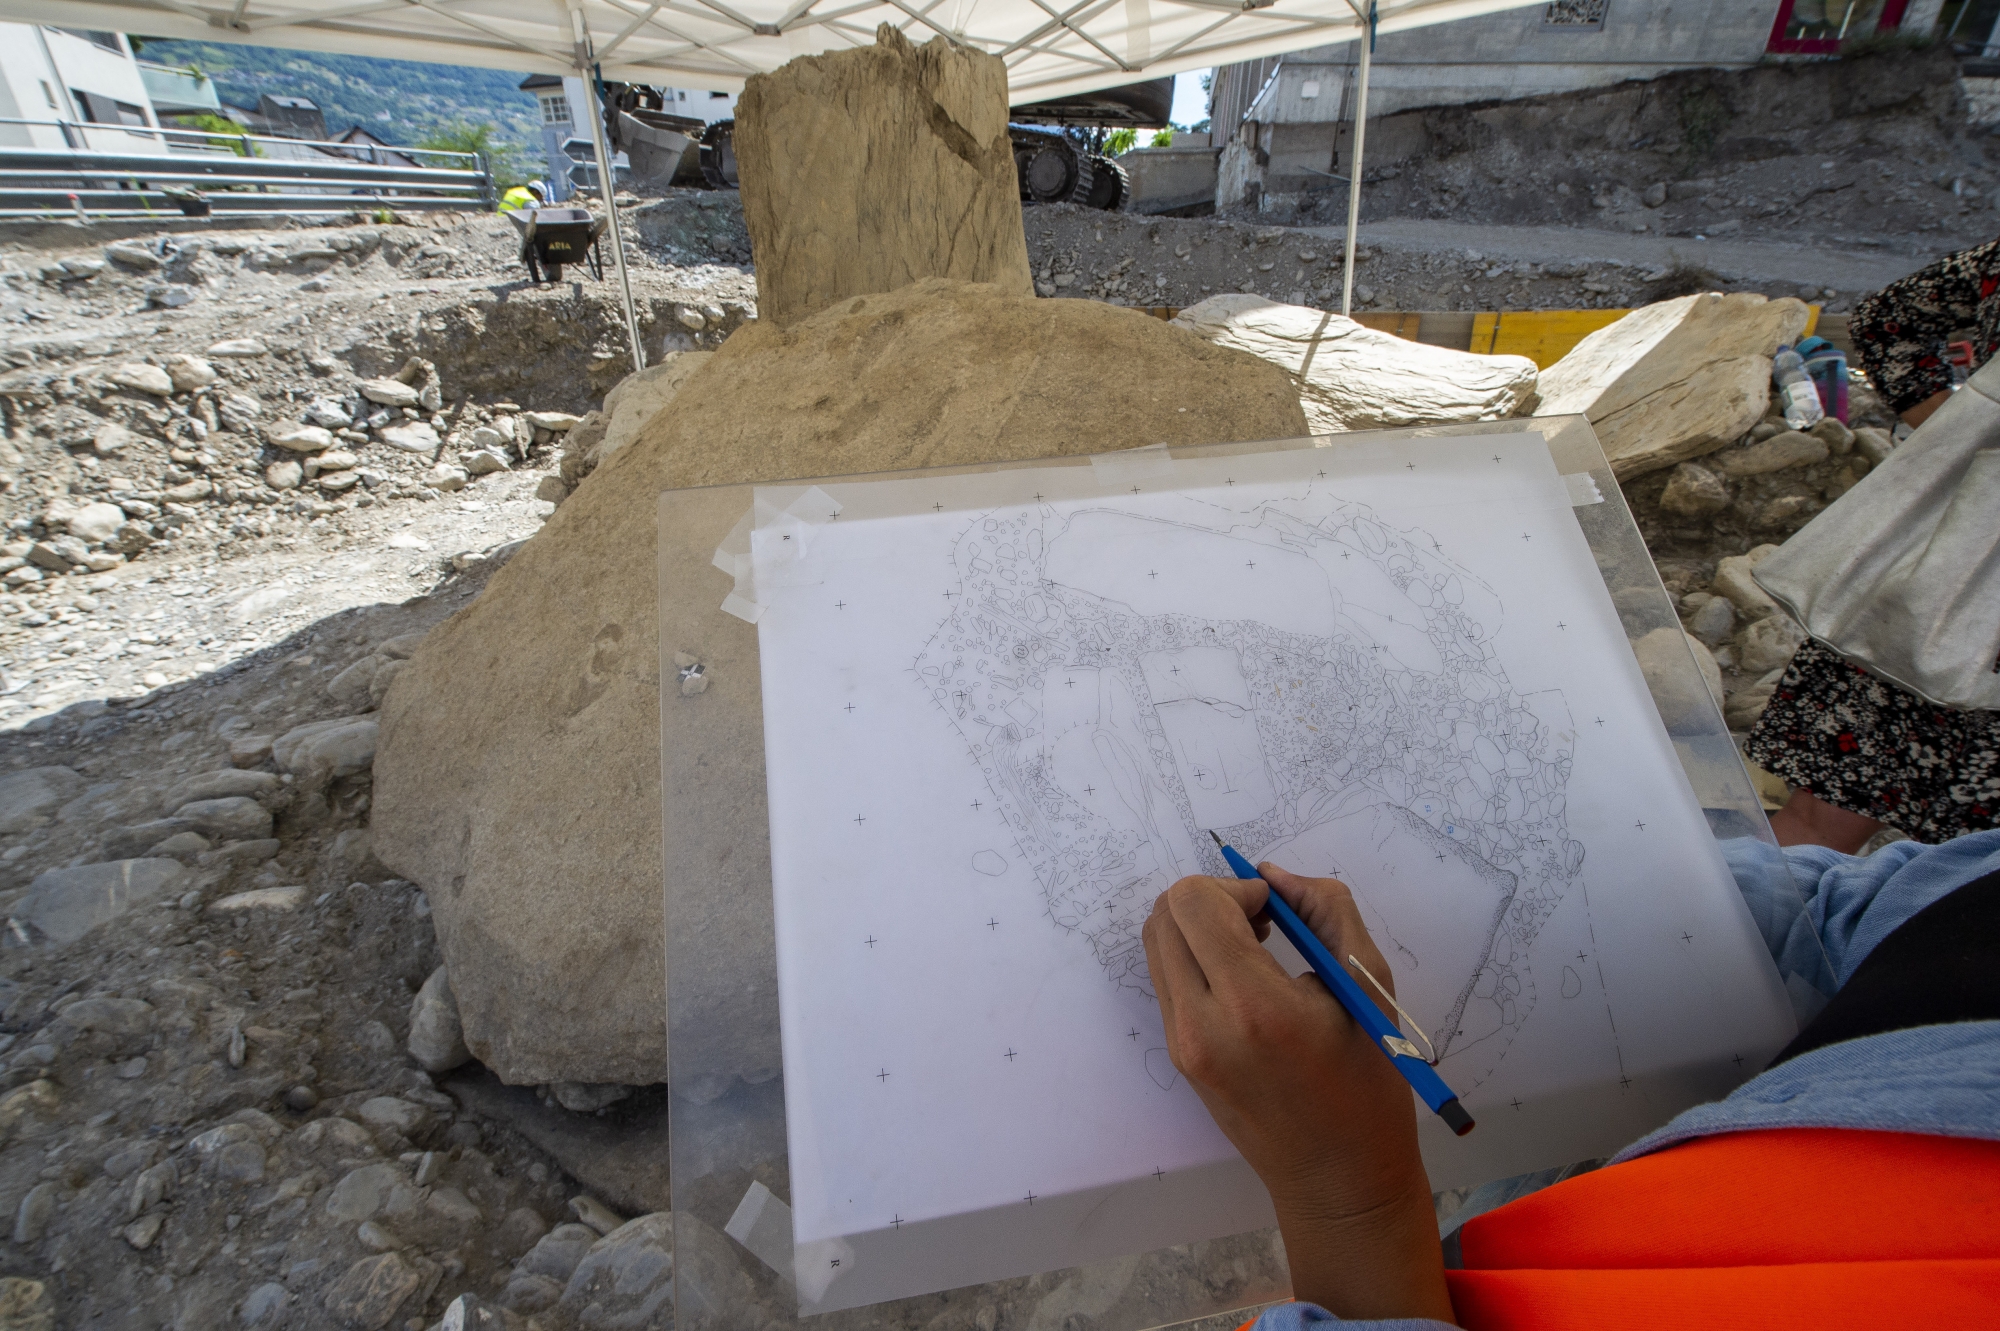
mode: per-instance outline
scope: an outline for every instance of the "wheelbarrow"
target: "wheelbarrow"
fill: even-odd
[[[560,281],[564,265],[585,264],[594,279],[602,280],[603,268],[597,242],[607,223],[584,208],[543,207],[538,209],[525,209],[505,213],[523,233],[521,259],[536,283]]]

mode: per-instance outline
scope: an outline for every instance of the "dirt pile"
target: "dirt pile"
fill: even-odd
[[[657,493],[668,488],[1102,451],[1158,442],[1283,437],[1305,432],[1297,397],[1279,368],[1137,314],[1092,303],[1044,301],[933,278],[885,296],[858,297],[784,330],[759,323],[736,334],[685,383],[668,412],[593,472],[478,602],[425,644],[386,699],[374,828],[384,861],[432,889],[442,943],[471,1051],[509,1081],[654,1082],[665,1067],[660,858],[660,591],[654,560]],[[708,569],[698,586],[668,589],[669,597],[723,599],[729,583]],[[1103,364],[1150,364],[1145,380],[1106,379]],[[688,703],[718,707],[728,691],[711,689]]]

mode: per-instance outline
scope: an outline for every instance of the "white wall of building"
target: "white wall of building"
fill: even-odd
[[[85,94],[130,109],[111,112],[132,117],[138,127],[158,127],[141,73],[123,36],[112,35],[114,49],[60,28],[0,22],[0,121],[61,121],[71,126],[68,135],[56,124],[27,125],[0,123],[0,144],[51,148],[84,147],[127,153],[165,153],[166,147],[155,134],[129,132],[91,122]]]

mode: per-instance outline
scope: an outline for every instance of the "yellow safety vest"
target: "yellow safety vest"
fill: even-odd
[[[524,186],[517,186],[507,191],[503,196],[498,207],[498,211],[505,212],[515,211],[525,208],[534,208],[539,206],[540,202],[532,192]]]

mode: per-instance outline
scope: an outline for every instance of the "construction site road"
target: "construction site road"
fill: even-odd
[[[1717,238],[1667,237],[1565,226],[1505,226],[1398,218],[1361,225],[1357,243],[1379,249],[1430,254],[1453,249],[1474,250],[1487,259],[1534,263],[1614,263],[1646,269],[1700,267],[1732,281],[1779,282],[1857,293],[1874,291],[1954,249],[1941,240],[1934,252],[1909,253],[1889,250],[1887,246],[1840,249],[1824,243],[1802,245]],[[1301,233],[1344,245],[1345,226],[1300,228]],[[1899,236],[1905,250],[1913,238]]]

